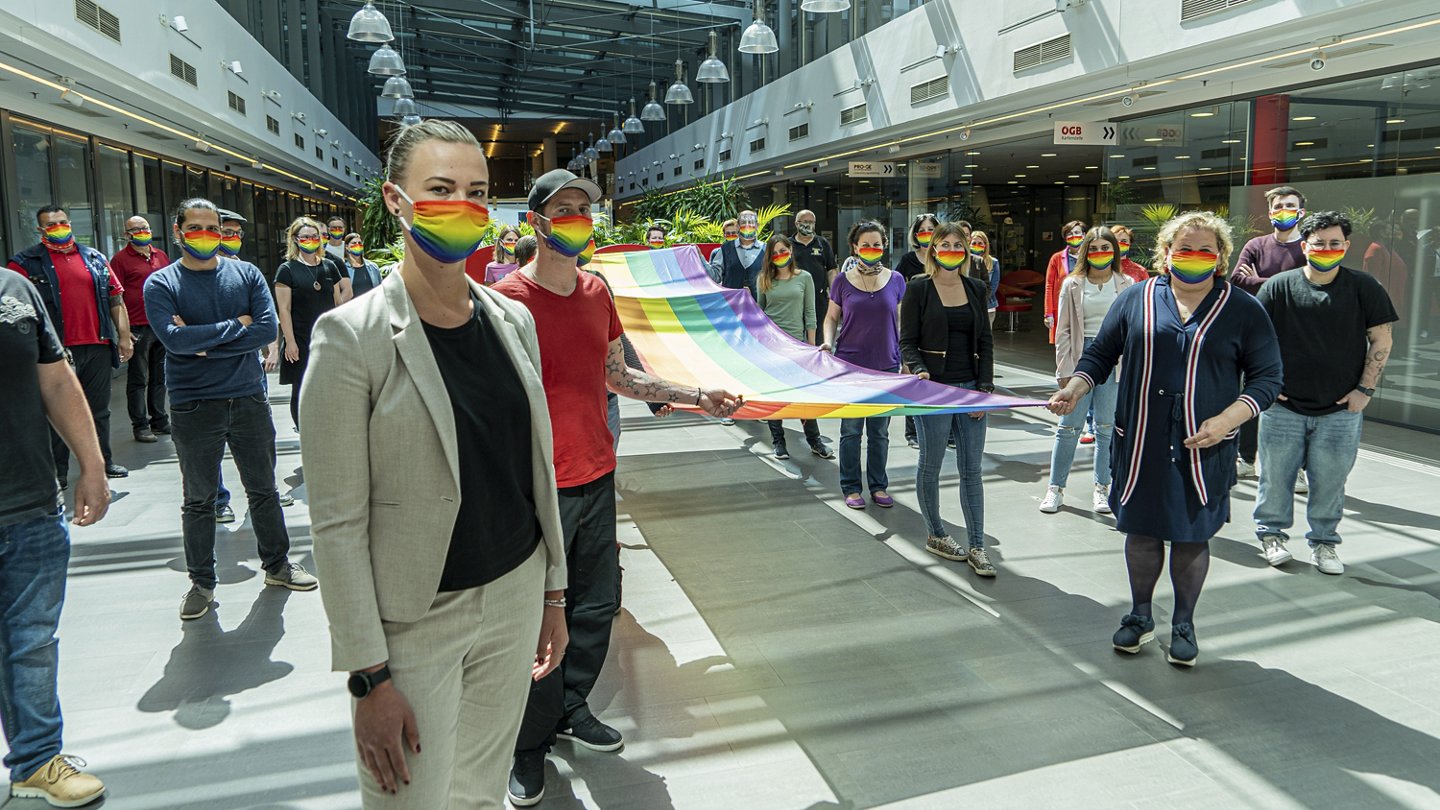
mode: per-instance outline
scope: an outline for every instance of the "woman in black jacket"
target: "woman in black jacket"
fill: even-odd
[[[993,339],[987,315],[988,289],[981,280],[969,277],[968,231],[960,223],[944,223],[937,226],[924,274],[909,281],[901,306],[900,343],[903,358],[910,371],[923,379],[983,392],[993,391]],[[984,547],[984,507],[981,467],[986,431],[985,413],[922,416],[916,418],[920,447],[917,474],[917,496],[928,529],[927,550],[946,559],[966,561],[977,575],[991,577],[997,573]],[[939,514],[939,478],[948,439],[953,435],[956,440],[961,502],[968,543],[963,547],[949,536]]]

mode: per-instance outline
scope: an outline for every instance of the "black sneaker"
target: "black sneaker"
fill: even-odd
[[[541,750],[516,753],[508,781],[507,792],[510,803],[517,807],[528,807],[538,804],[545,796],[545,752]]]
[[[561,739],[571,740],[595,751],[608,752],[615,751],[623,747],[623,736],[616,730],[592,716],[558,732],[557,736]]]
[[[170,435],[173,431],[168,423],[160,426],[152,426],[151,430],[153,433],[161,435]]]
[[[227,524],[235,522],[236,517],[232,507],[228,504],[216,506],[216,524]]]
[[[1169,663],[1182,666],[1193,667],[1198,656],[1198,647],[1196,643],[1193,625],[1187,622],[1174,625],[1172,629],[1172,637],[1171,644],[1166,657]]]
[[[822,442],[818,442],[810,446],[812,454],[822,459],[830,460],[835,458],[835,454],[827,445]]]
[[[114,463],[106,464],[106,474],[108,478],[124,478],[129,476],[129,470],[123,466]]]
[[[791,457],[786,446],[784,443],[778,443],[773,446],[773,455],[776,460],[787,460]]]
[[[1115,633],[1112,639],[1112,644],[1115,650],[1133,654],[1138,653],[1144,644],[1154,640],[1154,630],[1155,624],[1152,617],[1130,613],[1123,617],[1120,629]]]

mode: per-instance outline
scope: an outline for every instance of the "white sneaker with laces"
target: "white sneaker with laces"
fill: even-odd
[[[1277,535],[1266,535],[1261,538],[1262,550],[1262,555],[1271,566],[1277,567],[1293,559],[1292,555],[1285,546],[1285,539]]]
[[[1045,495],[1042,500],[1039,508],[1042,513],[1050,514],[1057,513],[1060,509],[1063,503],[1063,489],[1052,485],[1048,487]]]
[[[1108,485],[1096,484],[1093,496],[1093,511],[1100,514],[1110,514],[1112,511],[1109,502],[1110,489]]]
[[[1343,574],[1345,568],[1339,559],[1334,544],[1322,543],[1316,545],[1312,551],[1312,561],[1322,573],[1333,575]]]
[[[1246,461],[1242,458],[1237,459],[1237,477],[1241,479],[1253,479],[1257,477],[1257,470],[1255,464]]]
[[[1293,491],[1297,494],[1308,494],[1309,490],[1308,477],[1305,470],[1298,471]]]

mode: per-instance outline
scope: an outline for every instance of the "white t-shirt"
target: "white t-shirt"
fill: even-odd
[[[1118,296],[1119,288],[1118,272],[1112,271],[1111,279],[1103,285],[1098,286],[1090,282],[1088,276],[1084,281],[1083,293],[1084,333],[1085,338],[1095,337],[1106,315]]]

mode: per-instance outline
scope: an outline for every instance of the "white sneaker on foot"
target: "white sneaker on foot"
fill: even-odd
[[[1256,465],[1241,458],[1237,460],[1237,477],[1240,479],[1253,479],[1257,477]]]
[[[1261,538],[1262,550],[1262,555],[1271,566],[1277,567],[1293,559],[1292,555],[1285,546],[1285,539],[1277,535],[1266,535]]]
[[[1093,511],[1100,514],[1110,514],[1112,511],[1109,502],[1110,489],[1108,485],[1096,484],[1093,496]]]
[[[1057,513],[1060,509],[1063,503],[1063,489],[1055,486],[1049,486],[1045,495],[1042,500],[1039,508],[1042,513],[1050,514]]]
[[[1305,470],[1298,471],[1293,491],[1297,494],[1308,494],[1309,490],[1308,477]]]
[[[1316,545],[1312,551],[1312,561],[1322,573],[1333,575],[1343,574],[1345,568],[1339,559],[1333,544],[1322,543]]]

